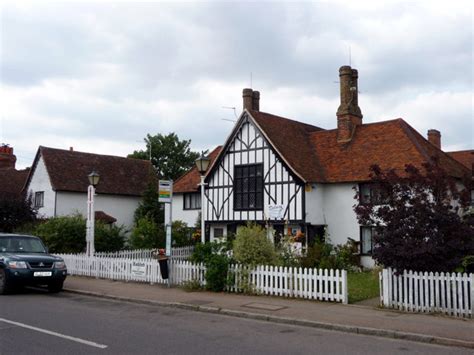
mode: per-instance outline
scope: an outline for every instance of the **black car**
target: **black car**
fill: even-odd
[[[67,275],[67,270],[63,259],[59,257],[48,254],[47,248],[45,247],[40,238],[33,236],[0,233],[0,294],[4,294],[16,287],[27,285],[40,285],[47,286],[50,292],[60,292]]]

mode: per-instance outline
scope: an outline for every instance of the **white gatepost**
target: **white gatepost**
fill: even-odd
[[[342,270],[342,293],[343,297],[342,302],[344,304],[348,304],[348,285],[347,274],[347,270]]]
[[[383,269],[382,272],[383,293],[382,304],[385,307],[390,307],[391,302],[390,301],[390,294],[389,289],[390,291],[389,280],[389,272],[392,270],[387,269]]]

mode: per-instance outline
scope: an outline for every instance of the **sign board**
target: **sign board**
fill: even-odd
[[[284,215],[284,206],[282,205],[270,205],[268,206],[269,214],[269,218],[272,219],[283,219]]]
[[[171,203],[172,195],[172,188],[173,184],[172,181],[168,180],[159,180],[159,202],[167,203]]]
[[[142,280],[146,280],[146,265],[144,262],[134,261],[133,261],[131,270],[132,276],[136,279]]]

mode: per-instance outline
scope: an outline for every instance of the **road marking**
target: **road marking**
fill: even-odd
[[[20,327],[32,330],[50,335],[65,339],[83,344],[98,348],[103,349],[107,348],[107,345],[100,344],[90,341],[70,336],[51,331],[39,328],[22,323],[17,322],[9,320],[2,318],[0,318],[0,322],[2,322],[14,325]]]

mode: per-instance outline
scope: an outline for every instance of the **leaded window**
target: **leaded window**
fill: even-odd
[[[239,165],[234,167],[234,210],[263,210],[263,164],[251,164],[249,165]]]

